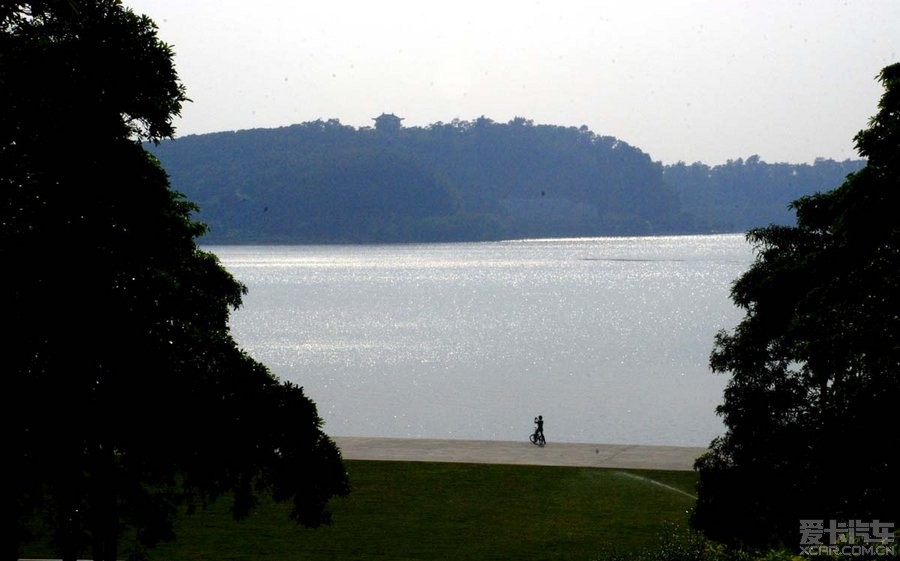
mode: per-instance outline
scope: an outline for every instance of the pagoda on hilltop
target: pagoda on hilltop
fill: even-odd
[[[392,113],[390,114],[382,113],[379,117],[374,118],[376,131],[389,134],[397,134],[401,130],[403,118],[398,117]]]

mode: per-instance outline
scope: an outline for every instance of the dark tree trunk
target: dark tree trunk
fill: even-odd
[[[109,447],[93,453],[93,462],[90,509],[91,507],[90,526],[92,541],[92,557],[94,561],[116,561],[119,535],[118,504],[118,485],[116,457]]]

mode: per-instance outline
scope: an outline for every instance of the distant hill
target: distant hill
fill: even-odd
[[[280,128],[193,135],[148,146],[169,172],[174,187],[200,206],[198,219],[210,225],[203,243],[349,243],[471,241],[518,238],[664,234],[737,231],[770,223],[792,223],[786,204],[802,195],[835,187],[865,162],[821,160],[812,165],[767,164],[754,157],[711,168],[702,164],[663,166],[637,148],[610,136],[598,136],[586,128],[537,125],[520,117],[502,125],[486,118],[403,128],[401,118],[382,114],[374,127],[353,128],[335,120],[310,122]]]
[[[711,167],[698,162],[690,165],[683,163],[665,166],[663,176],[665,183],[675,189],[684,212],[700,218],[715,231],[743,232],[749,229],[770,224],[793,225],[796,217],[788,207],[789,203],[805,195],[833,189],[841,185],[847,176],[865,166],[866,160],[851,160],[837,161],[819,158],[812,164],[765,163],[756,155],[745,160],[739,159]]]

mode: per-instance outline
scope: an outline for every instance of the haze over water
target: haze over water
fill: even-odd
[[[208,247],[249,290],[242,308],[232,315],[232,331],[241,346],[280,377],[302,386],[318,405],[328,435],[525,440],[538,413],[544,416],[547,441],[704,446],[724,429],[715,412],[727,379],[708,370],[708,359],[717,330],[734,328],[744,314],[729,301],[730,284],[752,263],[753,253],[742,235],[540,240],[453,244],[363,246],[224,246]]]

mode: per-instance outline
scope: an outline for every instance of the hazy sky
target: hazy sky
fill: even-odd
[[[380,113],[396,113],[408,127],[485,117],[504,123],[519,115],[540,124],[587,126],[597,134],[614,136],[647,152],[654,161],[719,163],[756,154],[769,162],[811,162],[815,157],[857,158],[852,139],[874,113],[882,90],[875,77],[882,67],[900,60],[900,0],[609,1],[449,0],[445,2],[384,0],[124,0],[127,6],[157,22],[160,37],[175,48],[177,69],[191,99],[177,122],[178,135],[287,125],[331,117],[351,126],[370,126]]]

